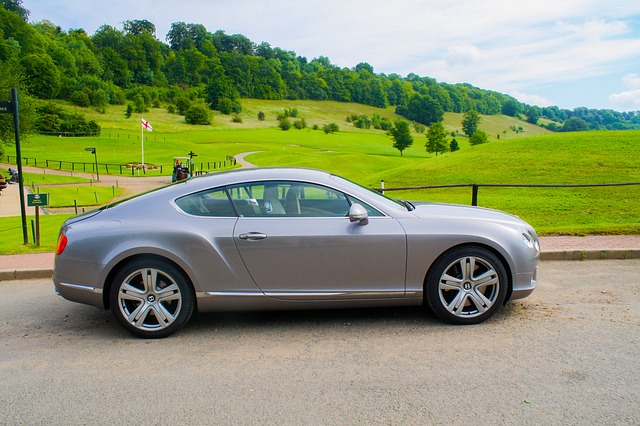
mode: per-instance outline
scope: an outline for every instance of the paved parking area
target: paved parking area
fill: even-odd
[[[640,260],[541,263],[539,288],[529,298],[511,302],[491,320],[477,326],[447,326],[418,308],[288,312],[225,313],[200,315],[174,336],[161,340],[135,339],[118,327],[109,312],[70,302],[54,295],[50,279],[0,282],[0,424],[269,424],[286,425],[403,424],[566,424],[571,425],[640,424],[640,354],[640,304]]]

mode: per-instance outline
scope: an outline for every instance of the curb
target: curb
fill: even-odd
[[[31,279],[37,279],[52,278],[53,273],[53,269],[26,269],[22,270],[16,270],[0,271],[0,281],[24,280]]]
[[[614,249],[608,250],[570,250],[556,251],[542,252],[540,256],[540,261],[571,261],[594,260],[617,260],[640,259],[640,249]]]

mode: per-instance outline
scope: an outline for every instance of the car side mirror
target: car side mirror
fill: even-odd
[[[359,222],[363,226],[369,223],[368,213],[366,209],[360,204],[355,203],[350,206],[349,212],[349,218],[350,222]]]

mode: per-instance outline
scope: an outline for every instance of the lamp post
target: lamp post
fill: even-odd
[[[85,148],[85,151],[91,152],[94,156],[95,165],[96,173],[96,181],[99,181],[99,175],[98,168],[97,157],[96,148],[92,147],[88,147],[90,148]]]

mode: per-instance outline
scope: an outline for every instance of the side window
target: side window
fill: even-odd
[[[285,217],[347,217],[350,203],[342,192],[325,187],[308,183],[284,181],[274,181],[272,182],[259,182],[236,185],[228,187],[232,201],[240,216]]]
[[[197,193],[188,195],[175,200],[177,206],[186,213],[198,216],[229,217],[236,217],[236,214],[227,195],[225,188],[219,188],[208,191],[204,191]]]

